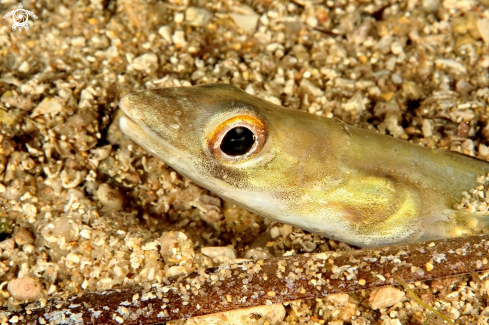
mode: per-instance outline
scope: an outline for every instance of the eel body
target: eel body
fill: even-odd
[[[137,143],[180,173],[225,199],[236,203],[253,212],[303,229],[358,246],[368,247],[437,239],[472,234],[487,226],[487,214],[453,208],[462,199],[462,192],[478,187],[476,177],[489,173],[489,163],[446,150],[425,148],[405,141],[348,125],[337,119],[330,119],[282,107],[252,96],[233,86],[221,84],[203,86],[155,89],[127,95],[121,99],[120,106],[126,115],[120,119],[121,130]]]

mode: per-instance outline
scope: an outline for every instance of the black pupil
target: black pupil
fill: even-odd
[[[255,141],[254,135],[252,131],[247,128],[243,127],[235,127],[227,132],[222,141],[220,147],[222,151],[226,154],[230,156],[238,156],[246,154],[252,147]]]

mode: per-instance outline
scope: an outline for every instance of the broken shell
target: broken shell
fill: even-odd
[[[83,182],[83,177],[81,172],[79,171],[72,171],[68,172],[65,168],[60,174],[62,185],[64,188],[68,189],[77,187],[79,184]]]
[[[31,114],[31,118],[33,118],[46,114],[53,114],[60,113],[63,109],[64,106],[62,101],[60,98],[54,97],[56,98],[46,98],[35,108]]]

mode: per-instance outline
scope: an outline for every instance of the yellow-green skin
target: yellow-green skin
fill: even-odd
[[[306,230],[355,245],[367,247],[451,237],[470,233],[481,226],[481,218],[453,209],[454,204],[461,200],[461,193],[477,186],[476,176],[489,172],[489,163],[449,151],[425,148],[408,142],[348,125],[337,119],[331,119],[281,107],[252,96],[231,85],[217,84],[195,87],[155,89],[127,95],[121,99],[120,106],[126,114],[120,121],[121,130],[137,143],[180,173],[203,187],[260,215],[299,227]],[[218,124],[234,116],[245,114],[259,116],[267,126],[268,138],[259,155],[244,163],[226,164],[217,161],[207,149],[205,138]]]

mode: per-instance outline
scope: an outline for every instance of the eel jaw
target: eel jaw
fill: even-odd
[[[192,166],[190,157],[167,142],[163,141],[150,130],[148,130],[140,126],[128,117],[125,115],[120,117],[119,122],[119,126],[122,132],[135,142],[154,156],[164,161],[168,165],[173,167],[176,166],[177,171],[187,177],[189,174],[194,175],[195,173],[194,167]]]

